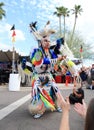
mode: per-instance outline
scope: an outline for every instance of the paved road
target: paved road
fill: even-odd
[[[27,107],[30,101],[30,94],[31,88],[29,87],[25,87],[21,88],[21,90],[17,92],[8,91],[8,89],[9,88],[2,86],[0,88],[0,117],[2,116],[2,118],[0,120],[0,130],[58,130],[59,128],[61,116],[61,113],[55,112],[45,112],[45,114],[39,119],[34,119],[29,113]],[[71,130],[79,130],[79,129],[83,130],[84,125],[84,121],[74,110],[72,104],[70,112],[70,124]],[[72,91],[72,87],[71,85],[66,87],[67,86],[62,85],[58,85],[61,90],[63,96],[65,97],[69,95]],[[86,90],[84,87],[85,95],[85,99],[87,103],[87,105],[93,96],[94,98],[94,91],[92,90]],[[4,113],[6,114],[5,116]],[[4,117],[3,116],[1,115],[4,115]],[[11,110],[12,108],[12,112]]]

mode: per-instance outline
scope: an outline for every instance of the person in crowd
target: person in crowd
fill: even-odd
[[[83,102],[83,104],[78,103],[76,104],[75,104],[74,108],[78,114],[80,114],[84,119],[85,117],[85,129],[83,130],[94,130],[94,122],[93,124],[94,120],[94,98],[92,98],[87,108],[85,101],[84,103],[84,99]]]
[[[94,80],[91,80],[91,85],[90,85],[86,88],[89,89],[94,90]]]
[[[69,100],[71,104],[74,104],[80,102],[78,103],[82,103],[82,99],[84,99],[84,89],[83,91],[82,87],[80,87],[77,89],[76,89],[75,85],[73,88],[73,92],[69,95]]]
[[[69,70],[66,72],[66,74],[65,79],[69,82],[67,83],[71,83],[71,78],[72,76]]]
[[[69,122],[69,118],[70,104],[68,96],[65,101],[63,97],[64,96],[59,96],[59,99],[63,113],[61,119],[61,121],[59,130],[70,130]]]
[[[90,71],[91,73],[91,79],[94,80],[94,64],[92,64],[92,67]]]
[[[87,106],[83,98],[82,103],[83,104],[79,103],[75,103],[74,108],[75,111],[85,119],[87,110]]]
[[[80,72],[79,70],[79,74],[81,78],[81,82],[82,86],[85,84],[87,84],[88,75],[86,71],[86,68],[85,67],[81,67]]]
[[[90,84],[87,88],[88,89],[94,90],[94,64],[92,64],[92,66],[90,70],[90,79],[91,83]]]
[[[94,130],[94,122],[93,124],[94,120],[94,98],[92,99],[91,100],[89,104],[88,109],[85,102],[84,101],[83,99],[83,104],[77,103],[75,104],[74,108],[81,116],[85,118],[85,128],[84,126],[83,130]],[[61,107],[63,111],[61,121],[59,130],[70,130],[69,120],[69,116],[70,106],[69,100],[67,97],[66,102],[63,97],[60,97],[59,99],[60,101]]]

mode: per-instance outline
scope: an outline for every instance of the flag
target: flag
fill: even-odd
[[[15,37],[12,37],[12,42],[15,42]]]
[[[16,36],[15,30],[13,30],[12,37]]]
[[[81,44],[80,49],[81,54],[83,51],[83,46]]]
[[[15,42],[15,38],[16,34],[15,30],[15,26],[14,23],[10,30],[12,31],[12,42]]]
[[[15,30],[15,26],[14,23],[10,30]]]
[[[83,46],[81,44],[80,49],[80,56],[82,60],[83,58],[83,52],[82,54],[83,50]]]

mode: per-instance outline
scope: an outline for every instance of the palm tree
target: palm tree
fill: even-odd
[[[56,17],[59,17],[59,24],[60,34],[60,38],[62,36],[61,27],[61,16],[63,16],[64,18],[64,40],[65,38],[65,17],[67,17],[69,16],[69,12],[71,12],[67,9],[69,8],[66,8],[62,6],[60,7],[56,7],[57,11],[53,13],[58,16]]]
[[[0,2],[0,19],[1,21],[4,16],[5,18],[5,9],[4,11],[2,7],[4,6],[4,3],[2,2]]]
[[[59,26],[60,36],[60,38],[62,34],[61,31],[61,14],[58,9],[58,7],[56,7],[57,11],[54,12],[54,16],[55,14],[58,18],[59,16]]]
[[[76,24],[78,16],[79,13],[81,16],[81,12],[83,12],[82,7],[81,9],[81,5],[76,5],[75,4],[74,9],[70,9],[72,10],[72,14],[76,15],[75,16],[75,19],[73,29],[71,36],[71,41],[70,39],[71,45],[72,46],[73,39],[74,31],[75,33]]]
[[[62,14],[64,18],[64,40],[65,38],[65,31],[66,33],[65,26],[65,18],[68,17],[69,17],[70,10],[69,12],[68,8],[63,7],[63,11]]]

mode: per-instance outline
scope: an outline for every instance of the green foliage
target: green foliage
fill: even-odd
[[[77,32],[74,34],[73,43],[71,47],[70,40],[71,35],[70,37],[71,32],[70,31],[66,34],[67,36],[66,37],[66,41],[70,49],[73,53],[75,57],[80,58],[82,54],[83,58],[88,58],[92,57],[91,52],[93,55],[94,53],[92,52],[91,51],[91,46],[88,42],[87,44],[84,38],[83,40],[83,37],[79,34],[81,33]],[[83,48],[82,50],[83,50],[81,54],[80,49],[80,48],[82,44]]]
[[[61,16],[63,16],[64,20],[64,39],[65,37],[65,17],[69,17],[70,10],[69,12],[68,8],[63,7],[65,6],[59,6],[61,7],[56,7],[56,10],[53,14],[57,16],[58,18],[59,16],[59,25],[60,37],[62,37],[61,24]]]
[[[0,2],[0,19],[1,21],[4,16],[5,18],[5,10],[3,9],[4,3],[2,2]]]
[[[91,44],[86,42],[86,41],[82,36],[80,33],[81,32],[76,31],[78,32],[75,32],[73,40],[73,44],[71,47],[70,41],[71,33],[72,32],[67,30],[66,35],[66,42],[71,51],[73,52],[74,56],[74,57],[78,58],[82,58],[81,57],[82,54],[83,58],[90,58],[94,57],[94,53],[92,50],[91,52],[92,45]],[[51,38],[52,41],[56,41],[54,40],[58,39],[59,35],[59,29],[56,34],[54,34]],[[83,47],[83,51],[81,54],[80,50],[81,44]]]

